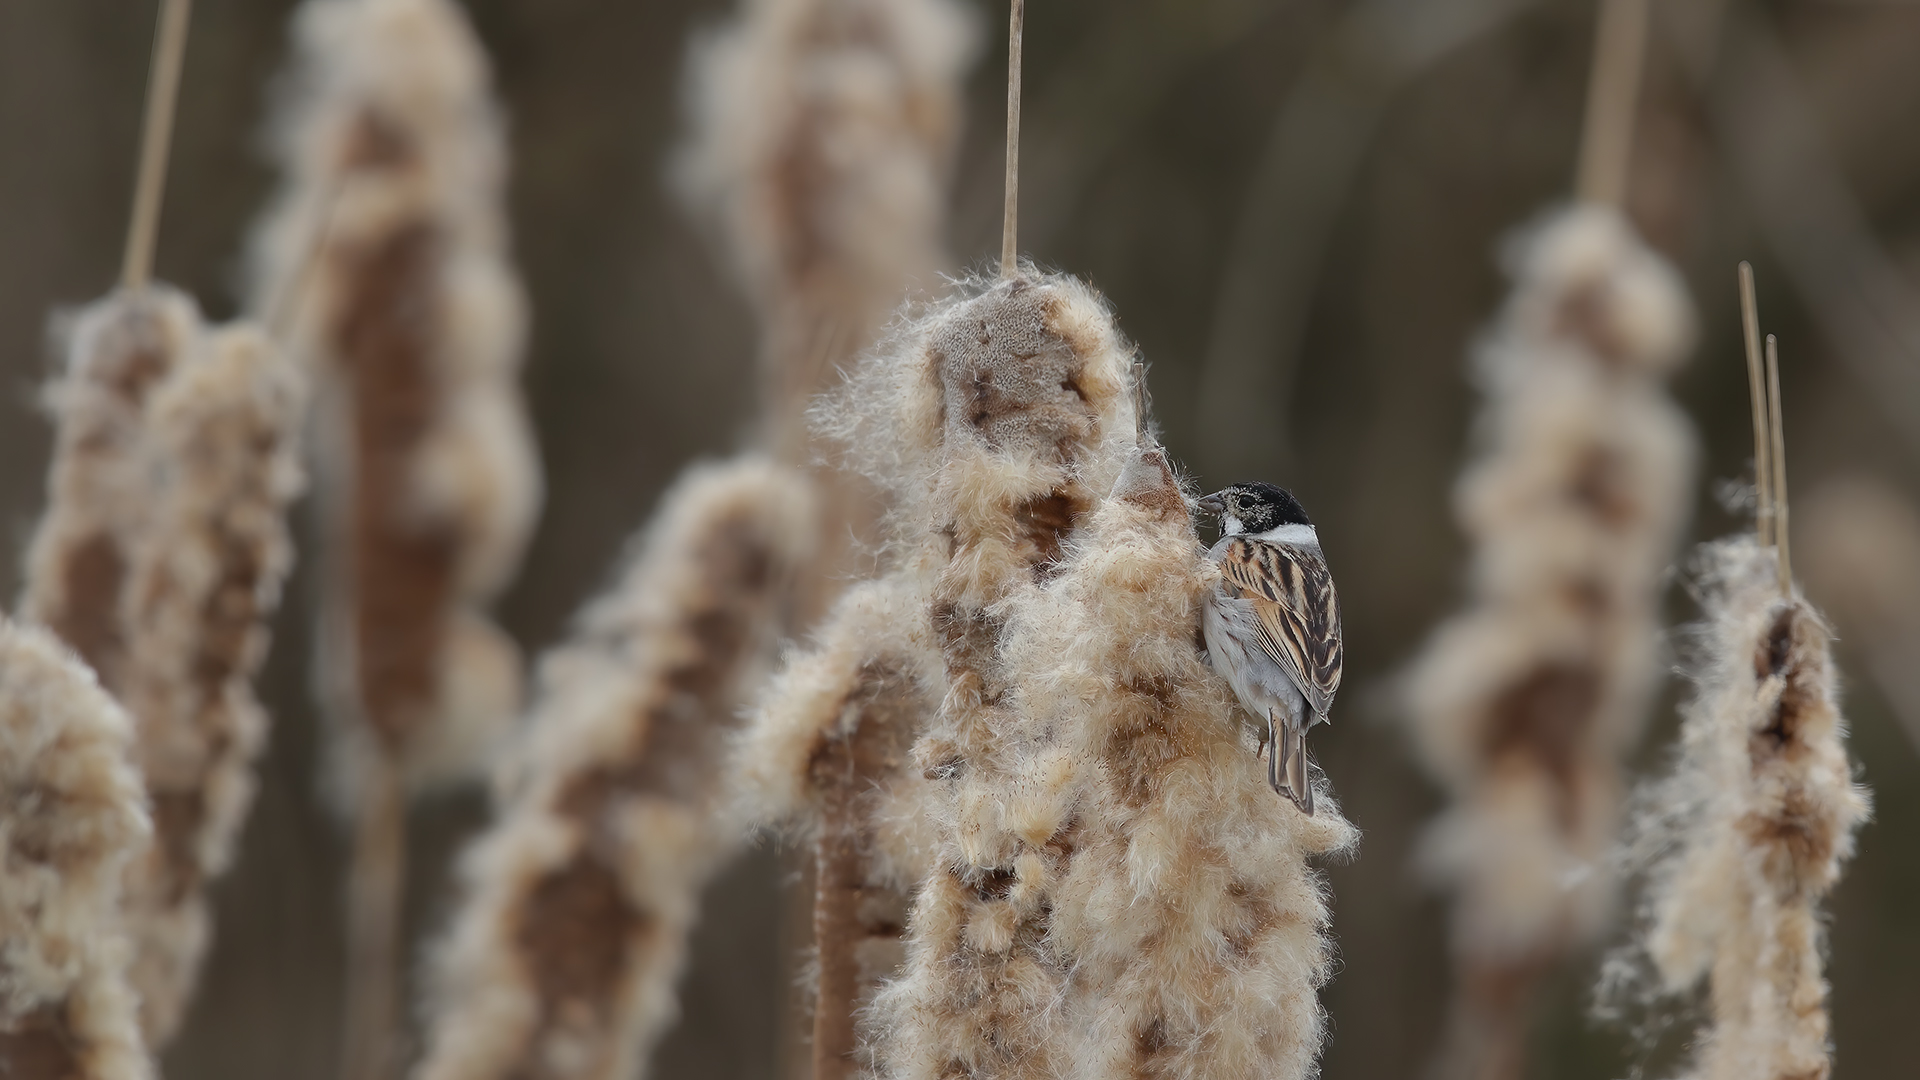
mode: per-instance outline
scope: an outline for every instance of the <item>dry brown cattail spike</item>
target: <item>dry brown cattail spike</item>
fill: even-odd
[[[1454,1006],[1440,1068],[1443,1076],[1510,1078],[1521,1074],[1531,986],[1569,950],[1593,941],[1608,923],[1613,890],[1600,862],[1613,845],[1623,756],[1638,736],[1657,676],[1658,611],[1664,576],[1686,520],[1694,455],[1690,426],[1662,389],[1661,378],[1685,357],[1693,334],[1691,308],[1677,274],[1612,210],[1588,206],[1553,215],[1520,238],[1508,252],[1515,289],[1476,362],[1487,402],[1478,435],[1483,447],[1456,490],[1457,513],[1475,548],[1469,608],[1437,630],[1403,686],[1413,735],[1429,770],[1453,801],[1422,843],[1421,861],[1453,894]]]
[[[137,177],[122,270],[122,286],[129,290],[144,290],[150,281],[182,64],[191,10],[191,0],[162,0],[152,59]]]
[[[253,796],[252,762],[264,742],[266,719],[250,685],[267,648],[267,627],[293,556],[283,517],[301,482],[295,451],[304,398],[302,381],[259,330],[243,325],[213,331],[200,354],[174,373],[154,392],[146,417],[152,512],[134,549],[121,602],[128,652],[116,692],[135,719],[140,763],[157,839],[130,870],[124,916],[135,948],[132,976],[148,1041],[167,1042],[184,1016],[211,929],[205,885],[226,868]]]
[[[702,887],[739,839],[721,808],[723,746],[737,713],[769,668],[782,605],[815,531],[806,487],[791,470],[748,456],[727,464],[693,469],[679,482],[614,587],[587,609],[572,639],[543,658],[533,712],[498,793],[500,820],[468,857],[464,872],[473,891],[439,959],[434,1021],[420,1079],[624,1080],[641,1075],[647,1054],[675,1014],[673,994]]]
[[[516,381],[525,335],[524,300],[507,257],[503,136],[491,98],[488,63],[459,5],[449,0],[308,0],[295,13],[296,82],[275,138],[288,176],[279,206],[261,230],[253,282],[255,309],[288,311],[287,348],[311,370],[316,385],[315,477],[332,583],[322,621],[320,676],[357,822],[349,921],[349,994],[344,1076],[368,1080],[392,1066],[390,1028],[397,1000],[397,908],[404,858],[404,798],[400,787],[474,774],[519,705],[518,649],[481,612],[514,573],[541,499],[538,463]]]
[[[1763,363],[1753,271],[1749,263],[1743,261],[1738,265],[1743,329],[1751,403],[1754,443],[1756,527],[1759,542],[1764,546],[1772,545],[1774,529],[1773,483],[1770,471],[1771,452],[1769,434],[1768,394]]]
[[[132,733],[128,719],[83,665],[44,631],[14,624],[0,615],[0,873],[0,1047],[0,1075],[19,1080],[148,1080],[155,1075],[137,1026],[135,997],[126,981],[127,948],[117,912],[124,868],[149,839],[138,774],[130,761]]]
[[[1654,999],[1687,993],[1706,979],[1711,1020],[1696,1040],[1697,1055],[1687,1074],[1700,1080],[1829,1077],[1831,1066],[1820,904],[1835,883],[1868,811],[1867,793],[1851,780],[1830,652],[1831,634],[1822,617],[1798,596],[1777,591],[1778,555],[1747,536],[1705,545],[1696,560],[1706,619],[1696,630],[1695,694],[1684,715],[1676,769],[1645,792],[1629,854],[1647,879],[1641,922],[1629,949],[1609,960],[1602,990],[1611,999]]]

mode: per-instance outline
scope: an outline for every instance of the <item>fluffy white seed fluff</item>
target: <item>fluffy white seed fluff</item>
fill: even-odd
[[[142,1025],[151,1043],[166,1042],[184,1015],[211,927],[205,885],[226,868],[254,793],[252,766],[265,738],[266,719],[250,684],[265,656],[270,620],[292,560],[284,513],[302,484],[296,449],[304,401],[303,381],[260,332],[244,323],[209,334],[202,352],[174,371],[151,396],[146,433],[150,513],[132,556],[121,604],[128,645],[118,696],[135,719],[139,763],[155,821],[156,841],[130,870],[124,915],[136,947],[131,979],[141,999]]]
[[[1664,576],[1687,517],[1694,453],[1690,427],[1658,381],[1682,359],[1694,335],[1691,308],[1676,273],[1611,210],[1588,206],[1558,212],[1519,236],[1505,253],[1515,289],[1475,360],[1486,403],[1477,434],[1481,447],[1456,491],[1457,514],[1474,547],[1470,606],[1440,627],[1410,673],[1405,692],[1413,736],[1430,771],[1452,795],[1452,806],[1430,832],[1423,856],[1426,867],[1453,891],[1455,948],[1464,957],[1495,964],[1534,964],[1600,932],[1609,916],[1611,885],[1599,865],[1616,831],[1620,758],[1638,736],[1657,675],[1658,607]]]
[[[1632,847],[1649,881],[1632,950],[1609,964],[1613,993],[1630,991],[1636,951],[1655,976],[1640,988],[1655,996],[1679,994],[1707,981],[1711,1015],[1688,1075],[1696,1080],[1825,1080],[1831,1070],[1820,904],[1836,882],[1868,809],[1867,794],[1852,781],[1830,652],[1831,633],[1821,616],[1799,596],[1780,596],[1774,552],[1745,536],[1705,546],[1698,561],[1705,619],[1695,630],[1694,696],[1684,715],[1676,769],[1645,793]]]
[[[1234,718],[1234,696],[1194,648],[1193,622],[1218,573],[1196,540],[1181,491],[1162,454],[1148,449],[1076,534],[1072,556],[1055,582],[1013,600],[1003,649],[1015,689],[1015,724],[1001,733],[1012,782],[997,801],[961,782],[959,834],[1010,835],[1006,907],[1052,909],[1042,946],[1066,972],[1056,1010],[1063,1074],[1088,1080],[1143,1076],[1312,1077],[1326,1024],[1315,992],[1332,974],[1327,896],[1308,858],[1352,849],[1358,838],[1326,791],[1312,818],[1272,794],[1253,742]],[[966,900],[971,916],[960,936],[989,951],[1003,942],[991,888]]]
[[[9,1076],[96,1080],[146,1080],[154,1075],[139,1032],[135,998],[126,981],[127,947],[117,913],[125,867],[148,841],[150,831],[137,773],[129,757],[133,735],[127,716],[95,680],[91,671],[47,633],[0,619],[0,1071]]]
[[[363,715],[387,743],[403,748],[414,779],[469,770],[479,763],[518,704],[518,660],[505,636],[481,624],[480,610],[513,574],[539,509],[541,486],[535,449],[517,383],[525,336],[525,301],[508,259],[504,196],[505,154],[486,59],[459,5],[449,0],[306,0],[294,18],[296,65],[274,142],[287,175],[283,193],[256,240],[254,311],[290,328],[288,346],[317,376],[316,480],[336,555],[337,607],[326,620],[326,682],[338,715]]]
[[[721,810],[726,746],[740,710],[767,675],[779,611],[815,528],[809,489],[798,473],[749,456],[723,465],[695,467],[677,484],[615,585],[587,609],[572,639],[543,658],[532,716],[518,745],[506,756],[495,822],[464,861],[469,895],[441,954],[427,1055],[416,1075],[425,1080],[527,1077],[621,1080],[643,1074],[647,1054],[675,1014],[674,992],[701,889],[740,839]]]
[[[117,686],[126,643],[120,603],[133,547],[146,529],[150,495],[145,413],[155,388],[199,350],[204,330],[198,307],[189,296],[161,284],[138,291],[119,291],[81,309],[65,321],[62,366],[43,396],[57,430],[48,484],[48,506],[37,528],[28,553],[21,613],[26,620],[48,627],[94,668],[105,685]]]

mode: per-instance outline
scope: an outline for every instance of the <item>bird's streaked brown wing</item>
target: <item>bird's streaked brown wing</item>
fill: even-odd
[[[1251,602],[1258,621],[1261,649],[1287,672],[1320,719],[1327,720],[1331,702],[1341,683],[1343,656],[1339,607],[1335,588],[1323,556],[1315,549],[1266,542],[1248,537],[1234,537],[1224,551],[1221,566],[1230,593]]]

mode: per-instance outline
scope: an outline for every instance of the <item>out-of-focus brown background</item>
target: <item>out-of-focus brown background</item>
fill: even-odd
[[[1250,471],[1294,487],[1319,522],[1343,587],[1349,670],[1339,724],[1316,736],[1316,754],[1365,839],[1358,861],[1330,869],[1342,965],[1325,999],[1334,1019],[1326,1080],[1418,1077],[1438,1035],[1446,984],[1442,911],[1410,870],[1408,854],[1437,797],[1413,766],[1387,708],[1387,682],[1458,595],[1464,552],[1447,507],[1474,405],[1462,361],[1503,295],[1496,243],[1570,189],[1590,46],[1592,0],[1033,0],[1028,15],[1022,246],[1042,263],[1084,276],[1107,293],[1151,364],[1155,406],[1170,446],[1208,486]],[[1740,476],[1750,447],[1732,267],[1755,261],[1766,325],[1781,335],[1792,483],[1801,496],[1840,474],[1866,473],[1920,496],[1920,1],[1889,0],[1659,0],[1641,115],[1632,209],[1645,232],[1688,276],[1706,332],[1675,390],[1699,424],[1705,468],[1694,534],[1710,538],[1738,525],[1711,497],[1714,480]],[[552,644],[682,464],[739,445],[752,414],[753,321],[716,258],[666,191],[687,36],[730,12],[726,0],[470,0],[512,126],[512,226],[536,315],[527,378],[550,489],[537,540],[502,616],[530,651]],[[50,315],[106,291],[117,274],[155,4],[131,0],[4,0],[0,24],[0,591],[16,593],[20,553],[40,505],[50,432],[33,407]],[[275,717],[271,748],[238,869],[220,887],[216,951],[188,1030],[164,1063],[174,1078],[330,1077],[338,1027],[343,833],[320,799],[317,724],[305,681],[311,580],[293,581],[264,690]],[[1920,756],[1863,670],[1846,689],[1854,752],[1877,806],[1831,908],[1834,1033],[1840,1079],[1911,1075],[1920,977]],[[286,0],[200,0],[196,8],[157,269],[220,318],[232,314],[245,232],[274,183],[256,148],[285,44]],[[781,961],[783,863],[762,850],[713,887],[683,1000],[686,1019],[662,1051],[658,1076],[754,1079],[779,1075],[791,967]],[[1004,38],[989,32],[958,170],[951,245],[973,263],[998,250]],[[1667,1059],[1584,1019],[1590,964],[1552,984],[1537,1027],[1536,1077],[1613,1078]],[[419,808],[412,922],[423,943],[449,912],[448,858],[485,812],[475,791]],[[1237,360],[1257,372],[1274,433],[1223,430],[1203,411],[1202,370]],[[1641,758],[1654,765],[1674,722],[1663,704]],[[1842,621],[1842,664],[1861,669]],[[1692,614],[1676,589],[1674,622]]]

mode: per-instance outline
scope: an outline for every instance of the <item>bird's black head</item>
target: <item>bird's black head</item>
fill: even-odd
[[[1235,484],[1198,501],[1201,508],[1221,515],[1226,523],[1238,522],[1241,531],[1251,534],[1259,534],[1287,524],[1312,525],[1304,509],[1295,497],[1287,490],[1262,482],[1254,481]]]

